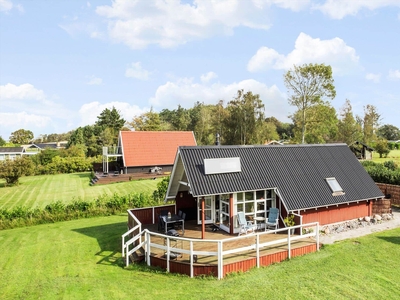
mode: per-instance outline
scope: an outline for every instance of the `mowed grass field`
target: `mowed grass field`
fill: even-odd
[[[90,186],[90,173],[81,173],[34,176],[21,177],[19,186],[4,187],[5,180],[0,180],[0,209],[10,209],[19,206],[24,206],[29,208],[38,207],[42,208],[48,204],[59,200],[66,204],[76,200],[92,201],[105,194],[112,195],[116,193],[120,195],[126,195],[134,192],[139,193],[143,192],[148,193],[152,193],[157,187],[157,183],[162,179],[150,180],[142,180],[125,182],[102,185],[96,185]]]
[[[382,163],[386,161],[392,160],[393,161],[399,166],[400,166],[400,150],[391,150],[387,158],[379,158],[379,154],[375,151],[373,153],[373,159],[371,159],[375,162]]]
[[[267,267],[252,270],[246,273],[230,275],[219,281],[214,278],[191,278],[181,275],[174,275],[148,268],[142,264],[125,268],[121,255],[121,235],[126,229],[127,214],[114,216],[85,219],[0,231],[0,299],[7,299],[200,299],[384,299],[399,299],[400,283],[399,277],[400,263],[400,228],[384,231],[360,238],[347,240],[323,247],[320,251]]]

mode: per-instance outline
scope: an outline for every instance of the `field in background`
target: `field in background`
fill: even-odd
[[[387,158],[379,158],[379,154],[375,151],[373,153],[373,159],[371,159],[375,162],[382,163],[386,161],[392,160],[393,161],[400,167],[400,150],[391,150]]]
[[[0,268],[1,272],[0,293],[4,299],[193,299],[315,299],[398,299],[400,287],[398,273],[400,266],[399,254],[400,238],[400,228],[382,232],[325,246],[321,251],[241,274],[233,274],[220,281],[214,278],[199,278],[191,279],[185,276],[169,274],[139,265],[125,269],[121,256],[121,235],[126,229],[127,214],[116,216],[92,218],[0,231]]]
[[[150,193],[156,189],[156,185],[162,179],[150,180],[143,180],[133,181],[103,185],[98,185],[90,186],[90,172],[85,173],[79,173],[52,175],[30,176],[20,178],[20,183],[18,186],[4,187],[4,180],[0,180],[0,209],[8,209],[20,206],[24,206],[29,208],[38,207],[42,208],[48,204],[59,200],[66,204],[79,199],[89,202],[104,194],[111,195],[116,193],[120,195],[126,195],[134,192],[139,193],[143,192]]]

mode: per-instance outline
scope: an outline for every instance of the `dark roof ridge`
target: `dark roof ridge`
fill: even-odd
[[[345,143],[331,143],[329,144],[296,144],[274,145],[209,145],[187,146],[179,146],[180,149],[186,149],[201,148],[205,149],[210,148],[210,149],[223,148],[270,148],[276,147],[278,148],[287,147],[300,147],[298,148],[307,147],[320,147],[341,146],[347,146],[347,144]]]

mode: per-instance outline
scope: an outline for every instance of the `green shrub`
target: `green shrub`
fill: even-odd
[[[394,171],[398,168],[397,164],[393,161],[386,161],[383,163],[384,167],[386,167],[388,169],[392,171]]]
[[[382,163],[384,164],[377,163],[371,164],[363,163],[364,168],[375,182],[382,183],[398,185],[400,185],[400,170],[394,162],[386,161],[388,162]]]
[[[61,201],[57,201],[47,205],[42,209],[37,208],[29,209],[25,207],[18,207],[9,210],[5,209],[0,209],[0,229],[11,228],[56,222],[98,216],[106,216],[125,212],[131,208],[137,208],[141,207],[154,206],[158,204],[150,194],[140,193],[133,193],[123,196],[117,194],[111,195],[103,195],[92,202],[83,201],[79,199],[72,202],[66,205]]]

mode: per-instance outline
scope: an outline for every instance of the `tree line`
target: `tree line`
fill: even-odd
[[[67,148],[74,147],[83,151],[86,157],[95,157],[102,154],[102,147],[116,145],[118,141],[118,131],[123,130],[150,131],[193,131],[198,145],[210,145],[215,143],[215,135],[219,133],[221,144],[234,145],[262,144],[274,140],[282,140],[292,143],[320,143],[343,142],[349,145],[355,141],[360,141],[369,145],[387,140],[395,140],[400,139],[400,130],[395,126],[388,124],[381,126],[381,116],[376,107],[368,104],[364,108],[364,116],[353,115],[351,101],[347,98],[338,113],[330,102],[337,96],[331,67],[323,64],[305,64],[301,66],[295,66],[284,75],[284,82],[288,90],[288,102],[297,109],[290,117],[291,123],[282,122],[272,116],[267,116],[263,102],[259,94],[255,94],[251,91],[238,90],[236,96],[226,103],[221,99],[214,104],[206,104],[198,100],[190,109],[183,108],[180,104],[175,110],[166,109],[156,112],[152,109],[127,121],[122,118],[120,112],[114,107],[102,111],[94,124],[81,127],[67,133],[43,135],[34,140],[32,131],[21,129],[12,133],[9,140],[9,144],[17,145],[26,144],[30,142],[39,143],[68,140]],[[7,144],[0,136],[0,146]]]

